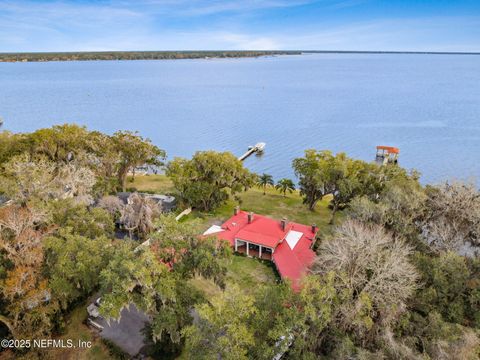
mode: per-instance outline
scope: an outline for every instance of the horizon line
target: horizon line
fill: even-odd
[[[388,54],[416,54],[463,55],[480,55],[480,51],[448,51],[410,50],[327,50],[312,50],[292,49],[264,50],[260,49],[254,50],[230,50],[219,49],[215,50],[114,50],[74,51],[32,51],[10,52],[0,52],[0,55],[29,54],[71,54],[106,53],[177,53],[214,53],[218,52],[229,53],[255,53],[253,52],[276,53],[355,53]]]

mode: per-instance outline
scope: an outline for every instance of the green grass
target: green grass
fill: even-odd
[[[247,293],[251,293],[259,286],[266,284],[271,284],[276,283],[279,279],[278,275],[272,264],[274,263],[270,263],[256,259],[234,255],[228,263],[228,269],[226,281],[227,286],[234,284]],[[195,287],[203,292],[208,300],[221,293],[221,289],[210,280],[205,279],[201,277],[196,277],[190,281]]]
[[[330,235],[333,227],[329,223],[331,216],[331,212],[329,208],[330,197],[325,197],[322,201],[318,202],[314,211],[310,211],[302,202],[302,198],[297,190],[285,197],[273,188],[268,188],[263,196],[263,190],[255,187],[240,195],[240,205],[243,210],[250,211],[277,219],[287,218],[288,220],[310,225],[315,223],[319,229],[320,238]],[[272,265],[258,260],[234,255],[232,261],[228,265],[227,284],[236,284],[244,291],[248,293],[261,284],[272,283],[278,281],[278,275]],[[185,217],[180,221],[187,222],[195,220],[200,223],[200,229],[205,229],[215,223],[221,223],[233,215],[233,209],[239,204],[231,199],[213,211],[208,213],[196,211]],[[162,193],[175,191],[171,182],[165,175],[150,175],[148,176],[138,176],[131,185],[140,191],[150,191]],[[190,281],[194,286],[204,292],[208,300],[222,291],[209,280],[198,277]],[[336,214],[336,223],[340,222],[343,217],[342,211]]]
[[[250,258],[242,256],[233,256],[229,268],[227,275],[227,284],[235,284],[246,291],[247,293],[252,291],[260,284],[271,284],[276,282],[279,280],[279,276],[273,266],[273,263]]]
[[[127,184],[127,188],[134,188],[139,191],[160,193],[163,194],[173,193],[175,190],[172,183],[169,178],[163,175],[148,175],[136,175],[133,182],[131,175],[128,179]]]
[[[327,235],[331,233],[332,227],[329,223],[331,216],[331,212],[328,206],[331,197],[325,197],[322,201],[318,202],[314,211],[308,210],[307,206],[302,203],[302,199],[298,191],[289,194],[285,197],[273,188],[268,188],[265,195],[263,195],[263,190],[258,188],[253,188],[244,193],[240,194],[241,202],[241,207],[243,210],[250,211],[277,219],[285,217],[289,220],[309,225],[315,223],[319,228],[319,232],[321,236]],[[207,227],[213,223],[223,221],[227,219],[233,214],[233,210],[237,203],[230,199],[226,204],[224,204],[217,209],[209,213],[195,211],[181,221],[188,221],[194,219],[199,219],[204,227]],[[173,183],[164,175],[149,175],[147,176],[137,176],[132,186],[141,191],[167,192],[174,193]],[[342,212],[338,212],[336,216],[336,223],[340,222],[343,217]]]

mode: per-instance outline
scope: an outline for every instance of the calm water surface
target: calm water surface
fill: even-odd
[[[267,142],[266,153],[261,157],[252,156],[244,163],[254,171],[271,173],[276,179],[293,176],[291,160],[310,148],[344,151],[351,156],[369,161],[373,159],[376,144],[394,145],[401,149],[400,161],[403,166],[421,170],[423,182],[436,182],[453,177],[480,178],[480,56],[435,55],[322,54],[247,59],[190,60],[172,61],[123,61],[16,63],[0,63],[0,115],[5,121],[4,128],[15,132],[30,131],[55,124],[73,122],[108,133],[121,129],[137,130],[166,151],[170,159],[176,156],[190,156],[197,150],[228,150],[239,155],[250,145],[260,141]]]

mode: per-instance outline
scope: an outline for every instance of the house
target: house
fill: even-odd
[[[167,195],[159,194],[139,193],[139,195],[152,200],[159,205],[160,208],[165,212],[169,212],[174,210],[176,206],[176,201],[175,197]],[[120,201],[121,200],[124,205],[128,204],[129,198],[132,193],[130,192],[120,192],[116,194]]]
[[[315,257],[315,253],[312,249],[318,229],[315,224],[310,226],[288,221],[284,218],[280,221],[250,212],[240,211],[237,207],[233,216],[220,226],[214,225],[205,231],[204,235],[214,235],[223,240],[228,240],[236,252],[266,260],[273,261],[282,279],[290,280],[294,289],[298,288],[300,279],[306,272]]]

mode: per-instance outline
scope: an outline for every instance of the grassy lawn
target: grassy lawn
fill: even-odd
[[[164,175],[139,175],[135,176],[134,182],[130,176],[127,182],[127,188],[134,188],[139,191],[148,192],[152,192],[161,193],[165,194],[174,192],[175,190],[172,183],[169,178]]]
[[[227,281],[226,279],[227,286],[233,284],[238,285],[241,289],[247,293],[253,292],[255,288],[264,284],[269,284],[276,283],[279,279],[278,275],[272,263],[268,263],[255,259],[234,255],[228,265]],[[201,277],[197,277],[191,281],[194,286],[205,293],[208,300],[222,291],[210,280],[207,280]]]
[[[326,197],[318,203],[314,211],[309,211],[307,207],[302,203],[302,199],[298,191],[289,194],[285,197],[273,188],[268,188],[265,195],[263,195],[263,190],[255,187],[240,195],[241,201],[241,207],[243,210],[250,211],[277,219],[285,217],[289,220],[309,225],[315,223],[319,228],[320,235],[327,235],[331,233],[333,227],[329,224],[331,212],[328,208],[330,198]],[[160,193],[173,193],[174,189],[172,184],[168,178],[164,175],[150,175],[146,176],[137,176],[135,181],[130,185],[140,191],[150,191]],[[205,228],[216,222],[221,222],[227,219],[233,214],[233,210],[237,203],[230,199],[227,203],[210,213],[203,213],[195,211],[183,220],[199,219]],[[336,216],[336,221],[339,222],[344,215],[339,211]]]

